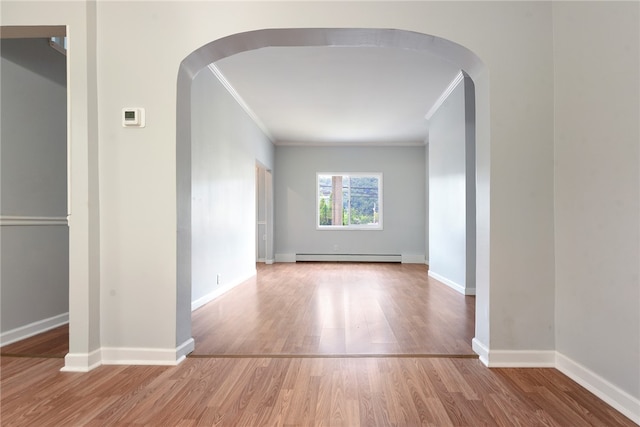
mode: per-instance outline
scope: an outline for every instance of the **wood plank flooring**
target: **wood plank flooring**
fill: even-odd
[[[469,353],[473,332],[474,302],[427,278],[424,266],[321,264],[293,264],[260,267],[258,280],[249,281],[192,314],[196,353],[176,367],[148,366],[102,366],[88,373],[60,373],[68,347],[68,329],[63,327],[2,348],[0,367],[0,425],[6,426],[318,426],[635,426],[631,421],[555,369],[488,369]]]
[[[144,366],[102,366],[88,373],[60,373],[62,359],[50,359],[1,357],[1,414],[2,426],[378,426],[634,426],[632,422],[554,369],[488,369],[475,359],[414,358],[408,357],[360,358],[191,358],[176,367]]]
[[[195,355],[255,354],[260,355],[288,354],[341,355],[400,354],[463,354],[472,355],[471,342],[474,335],[475,296],[464,296],[428,277],[426,265],[412,264],[328,263],[285,263],[266,266],[259,264],[257,278],[246,282],[192,313],[192,334],[196,343]]]
[[[49,331],[2,347],[1,352],[2,355],[10,355],[26,357],[44,357],[63,358],[69,352],[69,330],[68,325],[64,325]]]

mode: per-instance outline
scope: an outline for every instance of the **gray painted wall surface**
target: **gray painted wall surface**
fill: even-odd
[[[477,53],[487,68],[477,75],[479,187],[478,267],[479,305],[477,337],[492,350],[553,350],[557,348],[575,358],[603,378],[634,393],[637,376],[638,298],[637,228],[638,138],[638,3],[516,2],[355,2],[346,6],[335,2],[256,2],[249,13],[239,2],[193,2],[188,9],[178,2],[40,3],[2,1],[2,25],[68,24],[76,36],[70,57],[70,110],[75,226],[71,226],[74,252],[71,301],[77,326],[71,340],[71,352],[79,356],[95,349],[86,342],[100,331],[105,345],[121,348],[173,349],[176,341],[176,288],[176,208],[175,169],[184,166],[176,153],[176,70],[181,60],[203,44],[249,29],[265,28],[316,27],[399,28],[451,39]],[[133,100],[148,108],[149,125],[142,133],[123,130],[115,117]],[[100,220],[91,217],[87,194],[97,194],[98,138],[100,145]],[[92,298],[98,283],[91,274],[97,257],[101,267],[102,301]],[[84,250],[94,248],[90,234],[100,232],[100,252]],[[585,198],[582,211],[566,205],[578,199],[581,191]],[[135,37],[145,50],[121,49]],[[612,196],[629,209],[622,212],[611,200]],[[564,165],[573,158],[583,160],[567,169]],[[153,69],[153,73],[130,73],[131,70]],[[106,301],[112,289],[122,295]],[[185,332],[178,321],[178,336]],[[580,215],[574,225],[572,212]],[[617,207],[607,214],[606,205]]]
[[[476,242],[475,185],[475,107],[473,82],[465,77],[452,92],[430,120],[429,143],[429,212],[429,267],[431,272],[449,280],[464,289],[475,289],[475,246]]]
[[[638,399],[640,391],[640,160],[638,119],[640,115],[639,84],[640,16],[638,3],[562,3],[554,3],[555,79],[555,149],[556,341],[557,350]]]
[[[425,256],[425,147],[291,147],[277,146],[276,151],[276,170],[274,176],[275,216],[275,255],[300,253],[313,254],[396,254]],[[316,176],[316,172],[383,172],[383,231],[327,230],[316,230]]]
[[[1,121],[0,212],[2,216],[37,217],[65,217],[67,213],[67,168],[65,57],[51,48],[45,39],[15,39],[1,41]],[[68,312],[68,292],[69,270],[68,229],[66,225],[26,226],[3,225],[1,229],[1,304],[0,331],[5,332]]]
[[[210,293],[218,287],[255,273],[256,249],[256,161],[272,170],[274,162],[274,150],[273,145],[241,108],[215,76],[206,68],[194,78],[192,89],[192,289],[192,302]],[[221,274],[221,284],[216,284],[216,275]]]
[[[429,268],[431,272],[443,277],[463,288],[466,287],[467,236],[466,193],[466,159],[465,100],[464,85],[461,81],[431,119],[429,131],[429,251]]]
[[[68,229],[65,225],[30,226],[2,226],[0,244],[2,269],[0,274],[1,286],[1,332],[5,332],[63,314],[68,312],[68,265],[69,261],[68,240]]]
[[[2,69],[2,124],[1,129],[2,145],[1,194],[1,215],[44,216],[66,216],[66,125],[66,85],[58,81],[60,72],[65,73],[65,57],[50,47],[44,39],[17,39],[1,41]]]

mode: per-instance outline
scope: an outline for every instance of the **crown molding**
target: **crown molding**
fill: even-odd
[[[274,142],[274,138],[264,124],[248,105],[240,95],[233,87],[220,70],[214,63],[209,64],[208,68],[232,96],[240,106],[267,137],[270,141]]]
[[[458,73],[448,86],[443,92],[430,109],[425,116],[425,118],[428,122],[432,118],[435,113],[442,105],[453,91],[464,78],[462,71],[459,71]]]

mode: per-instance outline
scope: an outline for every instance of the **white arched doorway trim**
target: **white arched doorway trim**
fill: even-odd
[[[289,29],[264,29],[235,34],[209,43],[193,52],[183,60],[179,68],[177,86],[176,161],[177,218],[177,283],[176,306],[176,345],[179,350],[177,356],[181,357],[192,351],[194,344],[191,335],[191,85],[196,74],[213,62],[238,53],[266,47],[295,47],[304,46],[327,47],[370,47],[395,48],[429,52],[455,64],[472,79],[475,86],[476,118],[476,330],[474,341],[474,349],[485,363],[489,345],[489,262],[490,258],[489,225],[490,169],[488,79],[485,66],[475,54],[463,46],[439,37],[410,31],[390,29],[293,28]]]

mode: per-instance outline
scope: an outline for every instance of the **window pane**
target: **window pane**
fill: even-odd
[[[332,177],[329,175],[318,175],[319,218],[319,225],[323,226],[332,225]]]
[[[361,174],[350,175],[344,174],[317,174],[317,187],[318,202],[317,223],[318,227],[365,229],[370,228],[381,229],[381,174],[373,174],[369,175]]]
[[[351,177],[350,196],[350,212],[351,224],[355,225],[366,224],[370,225],[378,223],[378,185],[379,181],[377,177]]]

